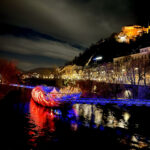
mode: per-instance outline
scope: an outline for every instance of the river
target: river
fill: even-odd
[[[142,106],[120,106],[109,104],[105,105],[83,104],[78,104],[66,103],[59,107],[53,108],[46,108],[38,105],[31,99],[30,90],[22,88],[12,88],[0,101],[0,119],[1,117],[0,126],[0,150],[47,150],[53,147],[58,148],[86,148],[90,146],[93,148],[105,150],[110,149],[130,150],[137,149],[150,149],[150,131],[149,129],[150,125],[149,121],[150,107]]]

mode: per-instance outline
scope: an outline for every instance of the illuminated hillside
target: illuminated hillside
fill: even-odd
[[[90,67],[90,65],[107,62],[112,62],[113,60],[113,58],[123,56],[129,55],[135,53],[139,53],[139,49],[142,48],[146,47],[150,47],[150,26],[146,28],[142,26],[136,25],[132,26],[124,26],[121,31],[120,33],[116,34],[117,33],[112,33],[108,38],[102,39],[93,44],[82,53],[80,53],[80,55],[75,57],[73,60],[65,64],[68,65],[73,65],[84,66],[88,63]],[[103,59],[95,62],[93,58],[97,57],[98,56],[102,56]]]
[[[138,25],[135,25],[131,26],[125,26],[123,27],[121,32],[116,35],[115,34],[115,38],[118,42],[123,43],[123,42],[127,43],[130,43],[130,39],[131,40],[135,41],[138,36],[142,36],[145,32],[146,33],[148,34],[150,30],[150,26],[148,26],[148,28],[143,27]]]

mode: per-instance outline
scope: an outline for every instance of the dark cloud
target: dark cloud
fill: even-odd
[[[1,57],[5,58],[3,59],[13,60],[17,62],[18,66],[18,68],[25,70],[28,70],[41,67],[51,67],[60,66],[60,64],[64,64],[66,61],[62,59],[59,59],[59,60],[52,57],[38,55],[38,54],[31,55],[27,54],[20,54],[13,52],[11,52],[1,51]]]
[[[134,23],[134,19],[131,5],[130,0],[127,0],[123,2],[119,0],[107,0],[103,1],[97,0],[86,1],[62,0],[57,1],[55,0],[35,0],[31,1],[27,0],[12,0],[14,1],[6,0],[2,0],[2,6],[1,4],[2,9],[0,11],[3,16],[3,21],[30,28],[32,28],[40,32],[45,32],[43,33],[49,34],[67,41],[71,42],[85,46],[89,46],[93,42],[97,41],[100,37],[107,37],[111,32],[119,31],[122,25]]]
[[[0,23],[13,25],[17,26],[10,31],[12,32],[0,32],[3,33],[0,37],[1,43],[0,49],[6,52],[13,52],[25,55],[25,54],[32,55],[36,54],[40,55],[44,57],[47,56],[56,59],[61,59],[67,61],[71,59],[76,55],[78,55],[81,51],[100,39],[108,36],[114,32],[119,32],[122,26],[130,24],[134,24],[139,22],[141,15],[139,15],[138,11],[140,4],[134,0],[123,0],[125,1],[117,0],[56,0],[12,0],[14,1],[6,0],[1,0],[0,5]],[[26,34],[30,31],[31,29],[31,34]],[[140,7],[144,7],[143,3]],[[62,63],[61,60],[58,64]],[[55,62],[50,62],[53,64]]]
[[[13,58],[19,59],[17,57],[18,56],[17,54],[23,55],[26,59],[27,60],[29,61],[29,58],[31,58],[33,64],[34,61],[38,62],[40,65],[46,63],[47,59],[49,58],[48,64],[49,63],[51,63],[51,66],[55,64],[61,66],[63,61],[63,63],[72,60],[74,57],[75,56],[79,54],[80,50],[76,48],[69,45],[69,44],[45,39],[41,38],[39,38],[36,40],[29,39],[21,37],[17,37],[10,35],[0,36],[0,44],[1,50],[5,52],[5,55],[7,52],[10,56],[10,52],[12,54],[16,54],[16,57],[14,57],[15,55],[13,55],[12,59]],[[31,68],[35,67],[31,65],[30,68]],[[21,65],[19,66],[23,68],[23,65]],[[37,61],[34,59],[33,58],[37,58]],[[40,56],[39,58],[36,56]]]

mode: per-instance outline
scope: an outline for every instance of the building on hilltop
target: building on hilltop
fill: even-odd
[[[138,36],[142,36],[145,32],[146,33],[148,34],[150,30],[150,26],[149,26],[146,28],[138,25],[135,25],[131,26],[125,26],[123,27],[121,32],[116,35],[115,36],[116,40],[121,43],[125,42],[126,43],[130,43],[130,39],[131,40],[135,41]]]

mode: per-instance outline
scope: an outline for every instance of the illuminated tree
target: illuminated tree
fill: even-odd
[[[122,62],[120,70],[121,70],[123,78],[124,78],[126,82],[124,83],[128,83],[134,85],[147,85],[148,83],[149,72],[150,66],[149,67],[150,63],[149,55],[143,55],[142,57],[134,58],[130,57],[132,56],[127,56],[125,57],[123,62]]]
[[[150,84],[150,66],[150,54],[147,53],[146,55],[143,54],[139,55],[135,55],[138,57],[128,56],[127,56],[122,59],[123,60],[119,62],[120,64],[119,71],[120,69],[120,74],[124,84],[131,84],[132,86],[132,98],[135,98],[137,96],[138,88],[138,87],[142,85],[147,86],[149,84]],[[127,91],[129,91],[128,89]],[[146,93],[146,90],[145,91]]]
[[[99,81],[103,82],[99,84],[102,84],[103,92],[101,93],[105,93],[105,95],[110,97],[113,98],[117,99],[118,92],[119,94],[121,91],[121,84],[120,86],[121,77],[119,69],[120,66],[118,64],[114,65],[113,63],[104,63],[100,68],[99,72],[101,80]],[[102,83],[104,82],[107,84]]]
[[[13,61],[9,61],[2,59],[0,59],[0,72],[3,84],[4,83],[17,83],[19,82],[19,78],[20,72],[16,67],[16,63]]]

